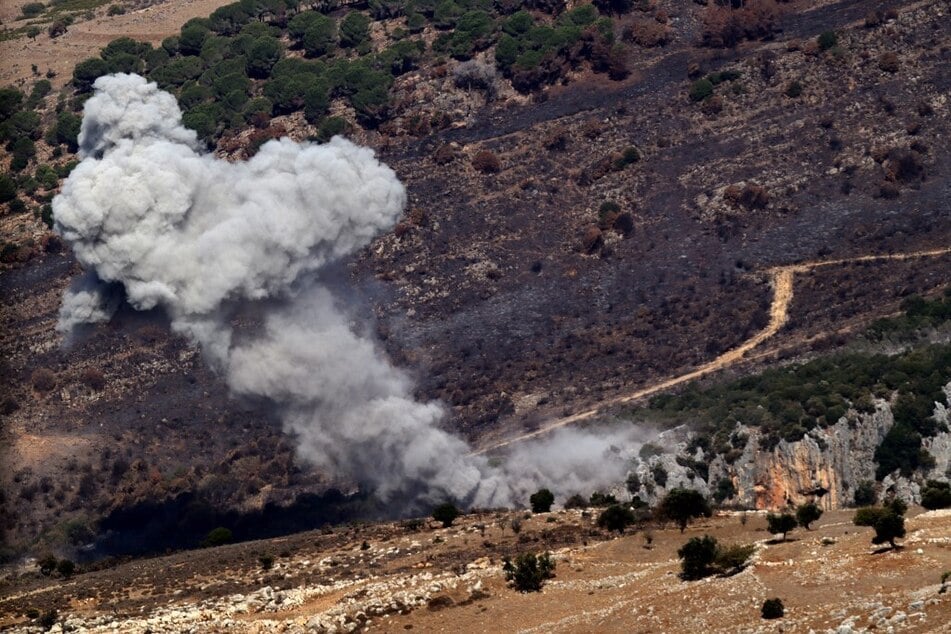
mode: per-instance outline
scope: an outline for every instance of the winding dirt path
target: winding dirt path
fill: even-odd
[[[634,392],[599,403],[594,408],[552,421],[538,429],[481,448],[472,455],[482,454],[526,440],[544,435],[556,429],[594,418],[607,407],[630,403],[726,368],[742,360],[746,354],[779,332],[787,322],[789,309],[794,295],[795,275],[813,270],[845,264],[882,261],[896,261],[930,257],[937,257],[951,253],[951,246],[945,248],[884,255],[870,255],[821,261],[813,261],[775,267],[764,270],[770,276],[773,293],[770,309],[770,320],[766,327],[737,347],[726,352],[693,370],[646,386]]]

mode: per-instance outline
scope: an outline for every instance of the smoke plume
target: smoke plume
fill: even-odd
[[[531,447],[520,447],[503,468],[491,468],[484,457],[472,456],[466,443],[438,427],[445,414],[440,404],[416,402],[408,375],[391,365],[373,342],[355,332],[345,311],[319,279],[320,271],[364,246],[395,223],[403,209],[407,194],[393,171],[375,158],[372,151],[338,137],[323,146],[284,139],[269,141],[248,162],[230,163],[203,151],[194,132],[184,127],[175,98],[138,76],[121,74],[98,78],[94,95],[86,102],[79,141],[81,160],[53,203],[56,227],[90,273],[65,294],[58,328],[67,334],[78,325],[108,320],[118,304],[106,285],[122,285],[125,301],[139,311],[160,307],[168,314],[173,329],[193,340],[235,393],[270,399],[280,411],[286,431],[297,438],[300,457],[335,474],[369,485],[383,499],[412,496],[425,503],[447,498],[478,506],[506,506],[543,484],[565,494],[619,481],[628,461],[610,446],[611,440],[566,431]],[[236,335],[230,321],[236,310],[254,305],[264,314],[260,329]]]

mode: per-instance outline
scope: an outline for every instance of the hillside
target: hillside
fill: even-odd
[[[782,631],[849,632],[945,632],[951,619],[951,597],[941,591],[941,572],[951,568],[948,546],[951,518],[947,511],[912,512],[902,550],[878,552],[869,544],[870,530],[851,526],[851,512],[829,512],[809,531],[798,529],[787,542],[771,542],[761,513],[727,513],[689,527],[686,533],[655,527],[612,538],[595,527],[592,513],[562,511],[522,518],[517,537],[511,526],[515,515],[503,512],[465,516],[449,529],[393,524],[357,525],[131,562],[57,582],[26,571],[0,601],[0,627],[33,632],[23,614],[31,609],[44,613],[55,607],[59,621],[76,631],[171,632],[347,632],[351,631],[686,632],[767,632]],[[676,551],[689,538],[708,533],[724,543],[757,543],[752,565],[733,577],[681,582]],[[499,566],[502,555],[552,549],[556,563],[555,575],[539,593],[522,594],[506,586]],[[774,622],[761,619],[760,609],[764,599],[780,597],[786,616]],[[259,556],[272,555],[274,567],[263,571]]]
[[[55,326],[63,292],[83,272],[66,245],[50,231],[53,199],[75,158],[79,113],[96,76],[115,70],[138,70],[175,95],[189,124],[219,157],[243,161],[276,136],[323,141],[337,131],[373,148],[406,186],[409,203],[399,224],[327,274],[362,327],[416,380],[414,397],[445,403],[448,428],[483,450],[568,420],[602,418],[691,379],[732,378],[835,351],[876,319],[898,313],[911,295],[937,299],[948,284],[951,235],[948,147],[948,10],[943,2],[782,2],[761,32],[745,31],[722,47],[701,4],[660,0],[600,13],[580,3],[524,3],[471,3],[443,13],[428,2],[322,6],[340,29],[351,10],[370,17],[354,43],[324,52],[294,27],[294,17],[320,13],[303,6],[182,25],[217,8],[217,3],[160,3],[110,16],[104,3],[56,37],[4,36],[2,77],[23,91],[21,114],[4,121],[4,175],[14,192],[2,202],[3,394],[2,463],[4,538],[15,550],[68,552],[96,541],[97,555],[193,546],[211,526],[230,524],[242,538],[273,535],[349,519],[399,515],[338,474],[308,468],[269,402],[236,398],[186,338],[168,333],[168,315],[125,307],[67,347]],[[805,480],[772,462],[756,475],[732,473],[757,507],[773,506],[790,491],[754,496],[751,488]],[[950,370],[940,356],[926,392],[942,401]],[[248,37],[259,40],[271,67],[248,66]],[[920,345],[947,344],[947,332],[918,333]],[[874,397],[890,401],[904,386],[886,380]],[[460,75],[471,60],[492,80]],[[665,424],[672,413],[654,410],[645,424]],[[149,47],[126,40],[97,53],[118,35],[149,42]],[[901,353],[892,341],[878,341],[875,352]],[[794,424],[771,430],[796,443]],[[773,310],[784,289],[782,320]],[[234,321],[254,324],[251,310]]]

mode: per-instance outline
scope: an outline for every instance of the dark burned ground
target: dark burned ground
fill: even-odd
[[[392,144],[382,155],[408,187],[410,202],[405,224],[372,244],[351,266],[352,279],[391,358],[418,378],[420,398],[444,400],[451,412],[447,425],[474,439],[501,429],[517,430],[695,367],[742,342],[766,324],[771,290],[759,271],[778,264],[939,247],[951,243],[947,105],[938,97],[948,91],[949,36],[940,3],[907,3],[900,19],[873,30],[850,25],[882,2],[847,1],[789,18],[776,42],[748,44],[723,56],[686,47],[659,57],[624,85],[583,77],[526,107],[497,106],[471,126],[406,145]],[[68,255],[52,255],[2,274],[5,425],[4,527],[18,540],[62,543],[70,519],[85,525],[101,517],[136,519],[155,500],[173,518],[160,530],[180,541],[162,545],[193,545],[223,508],[252,517],[268,504],[291,504],[299,494],[343,485],[295,465],[292,446],[265,404],[231,400],[220,381],[182,340],[166,335],[160,316],[125,313],[65,351],[52,331],[61,291],[78,271]],[[790,324],[766,347],[799,354],[806,339],[818,347],[836,345],[836,333],[892,312],[907,294],[931,292],[948,282],[948,257],[823,269],[797,280]],[[687,100],[687,64],[695,59],[709,70],[731,68],[743,71],[740,81],[718,85],[719,113]],[[626,237],[609,228],[587,249],[581,237],[598,221],[598,207],[610,199],[632,215],[633,229]],[[897,191],[880,196],[890,152],[911,149],[921,170],[899,180]],[[744,208],[725,201],[725,186],[761,185],[770,199],[764,208]],[[379,512],[358,500],[334,511],[307,497],[302,506],[326,517]],[[498,153],[503,168],[497,175],[475,173],[469,159],[482,148]],[[838,27],[843,53],[835,56],[810,50],[816,34]],[[610,168],[616,153],[637,146],[641,159],[621,171]],[[30,379],[40,367],[55,372],[56,389],[35,390]],[[899,53],[900,73],[883,73],[876,62],[884,50]],[[439,166],[431,155],[446,143],[455,143],[456,160]],[[798,100],[783,95],[794,79],[806,87]],[[87,370],[103,372],[103,386],[90,388]],[[175,524],[183,508],[201,521]],[[130,546],[154,548],[138,533]]]
[[[642,79],[625,88],[571,85],[534,107],[492,113],[473,126],[441,135],[389,158],[412,192],[411,229],[400,238],[389,237],[363,259],[359,270],[395,284],[399,291],[379,312],[388,350],[400,363],[420,367],[420,394],[452,403],[456,426],[474,438],[508,418],[516,428],[540,416],[559,415],[665,376],[676,375],[740,343],[765,325],[770,290],[756,271],[780,264],[945,246],[951,238],[947,150],[938,140],[947,128],[946,113],[930,113],[922,106],[946,88],[947,35],[929,17],[889,34],[858,28],[850,32],[845,60],[835,62],[803,50],[817,31],[861,18],[872,5],[850,1],[791,18],[781,40],[704,62],[707,69],[737,69],[744,73],[742,95],[718,88],[726,103],[718,116],[703,116],[683,95],[687,57],[675,52],[641,71]],[[835,331],[843,320],[868,319],[892,311],[903,296],[932,290],[947,282],[948,258],[817,271],[812,277],[831,281],[797,286],[794,320],[775,344]],[[925,158],[925,177],[904,184],[897,200],[880,197],[881,169],[875,152],[914,144]],[[606,199],[633,213],[635,230],[622,240],[606,230],[607,245],[584,254],[581,237]],[[771,199],[766,209],[734,210],[722,204],[722,187],[747,181],[764,185]],[[892,44],[919,51],[914,82],[877,71],[876,58]],[[632,144],[640,150],[642,161],[621,172],[600,173],[599,162]],[[481,149],[491,149],[503,159],[501,174],[478,175],[466,160]],[[430,157],[442,143],[459,143],[460,158],[442,168]],[[782,91],[793,78],[808,86],[803,99],[785,98]],[[565,150],[552,150],[545,142],[559,133],[567,138]]]

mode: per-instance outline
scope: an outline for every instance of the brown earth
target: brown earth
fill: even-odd
[[[772,335],[725,372],[747,372],[779,357],[798,358],[836,346],[841,334],[895,311],[905,296],[935,293],[949,282],[947,257],[859,262],[798,273],[786,321],[774,334],[770,321],[771,271],[804,263],[945,248],[951,241],[948,134],[948,13],[943,2],[896,2],[900,17],[866,29],[861,19],[884,3],[867,0],[793,4],[776,39],[722,52],[696,48],[696,4],[662,3],[683,30],[667,48],[631,49],[632,78],[618,83],[583,71],[532,99],[513,97],[487,104],[455,90],[435,69],[422,69],[401,80],[396,90],[407,111],[397,113],[395,130],[357,131],[357,139],[374,145],[407,185],[411,203],[400,229],[380,238],[348,266],[355,308],[374,321],[379,338],[395,362],[419,377],[419,398],[443,400],[451,413],[448,426],[485,447],[702,368],[768,331]],[[34,258],[4,267],[0,277],[4,397],[14,410],[3,416],[4,529],[13,543],[59,547],[70,522],[92,523],[152,503],[172,514],[190,495],[236,512],[260,511],[266,504],[291,505],[300,495],[349,486],[295,465],[292,445],[264,404],[232,400],[220,381],[184,341],[166,334],[162,315],[126,312],[66,348],[53,328],[62,290],[81,271],[68,253],[44,252],[45,227],[30,215],[2,215],[3,238],[24,244]],[[154,42],[213,5],[166,3],[141,12],[77,23],[61,40],[78,42],[75,56],[42,39],[3,42],[2,73],[85,56],[115,36],[146,31]],[[717,113],[688,101],[690,61],[706,72],[727,68],[743,71],[741,79],[717,87],[722,109]],[[913,151],[924,177],[896,184],[898,199],[881,198],[891,151]],[[400,127],[411,115],[445,107],[456,127],[417,138]],[[601,242],[583,243],[606,199],[630,213],[633,230],[599,229]],[[815,36],[831,27],[840,30],[841,51],[823,56],[814,47]],[[502,170],[489,176],[474,170],[470,160],[483,149],[498,155]],[[30,377],[44,367],[55,373],[56,389],[35,390]],[[613,168],[615,156],[634,145],[642,159],[623,169]],[[876,61],[886,50],[899,56],[899,73],[883,72]],[[101,371],[106,384],[98,390],[82,380],[86,370]],[[458,158],[439,166],[433,154],[450,143]],[[308,131],[292,118],[278,121],[299,139]],[[788,98],[785,87],[795,79],[806,85],[801,98]],[[56,81],[69,76],[66,61]]]
[[[594,527],[594,514],[560,511],[524,517],[517,537],[511,527],[513,513],[488,513],[463,517],[449,530],[388,524],[345,527],[125,563],[110,569],[80,574],[67,581],[45,578],[25,565],[16,579],[6,578],[0,597],[0,626],[16,629],[26,610],[57,608],[61,618],[92,631],[154,632],[183,631],[193,626],[207,632],[297,632],[332,615],[356,625],[356,631],[489,632],[718,632],[833,631],[844,624],[877,631],[944,632],[951,630],[951,594],[939,593],[941,572],[951,569],[951,511],[910,512],[903,549],[881,551],[870,545],[870,529],[853,527],[850,511],[829,512],[808,531],[796,529],[785,543],[769,539],[762,513],[728,513],[690,526],[683,535],[673,528],[645,527],[615,539]],[[690,537],[711,534],[721,543],[756,543],[757,550],[748,569],[732,577],[682,582],[676,550]],[[502,555],[553,550],[557,575],[539,593],[521,594],[506,586],[499,566]],[[770,622],[760,618],[760,605],[771,597],[780,597],[786,609],[785,618]],[[257,558],[264,553],[276,556],[274,568],[264,572]]]
[[[31,68],[35,63],[41,76],[50,70],[56,74],[51,80],[56,88],[64,86],[72,78],[72,69],[79,62],[98,55],[99,51],[112,40],[124,36],[158,45],[165,38],[178,33],[181,26],[191,18],[206,17],[218,7],[228,4],[230,0],[161,0],[154,4],[116,16],[106,16],[107,5],[97,8],[95,19],[79,21],[69,27],[65,34],[51,39],[45,30],[34,41],[24,37],[0,41],[0,85],[27,86],[36,79]],[[0,0],[0,17],[9,28],[15,28],[18,24],[12,21],[19,13],[19,7],[26,3],[19,0]]]

